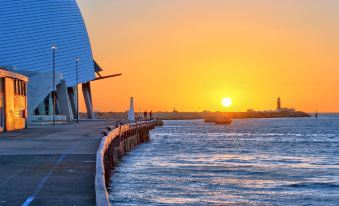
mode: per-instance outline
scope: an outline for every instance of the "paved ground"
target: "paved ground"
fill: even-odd
[[[0,133],[0,205],[62,205],[66,206],[71,205],[95,205],[94,177],[95,175],[95,155],[100,143],[101,137],[100,130],[111,124],[104,121],[85,121],[77,125],[73,124],[50,126],[35,126],[25,130],[7,133]]]

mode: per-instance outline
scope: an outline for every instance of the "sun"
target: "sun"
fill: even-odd
[[[222,105],[225,107],[230,107],[232,104],[232,100],[229,98],[223,98],[222,101]]]

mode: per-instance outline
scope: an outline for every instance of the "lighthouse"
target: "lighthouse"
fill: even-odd
[[[130,99],[130,108],[128,114],[128,120],[133,123],[134,121],[135,123],[135,119],[134,104],[134,100],[132,96]]]
[[[276,111],[280,112],[281,110],[281,99],[282,98],[278,97],[277,102],[277,107]]]

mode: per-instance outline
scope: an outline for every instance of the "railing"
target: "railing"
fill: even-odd
[[[99,149],[97,150],[96,161],[96,174],[95,179],[96,201],[96,206],[110,206],[107,189],[111,169],[112,170],[115,167],[114,158],[120,158],[121,155],[128,151],[126,146],[126,142],[127,138],[135,136],[140,140],[139,142],[143,142],[145,133],[154,128],[157,122],[151,121],[146,121],[142,122],[126,125],[122,125],[118,127],[107,127],[105,131],[103,132],[105,136],[102,139]],[[114,157],[115,153],[114,154],[115,149],[120,151],[119,157]]]
[[[30,115],[29,114],[28,121],[33,122],[44,122],[53,121],[53,116],[51,115]],[[67,121],[67,119],[65,115],[55,115],[56,122],[57,121]]]

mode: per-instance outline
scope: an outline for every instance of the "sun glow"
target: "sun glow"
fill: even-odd
[[[232,104],[232,100],[229,98],[223,98],[222,101],[222,105],[225,107],[230,107]]]

